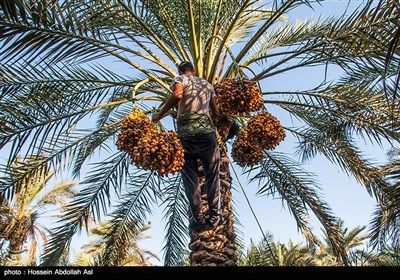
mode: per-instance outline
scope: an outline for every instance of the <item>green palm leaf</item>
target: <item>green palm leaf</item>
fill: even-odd
[[[400,203],[400,172],[399,149],[395,147],[391,150],[389,163],[381,167],[380,170],[383,176],[389,181],[390,185],[383,191],[384,199],[377,206],[371,224],[371,242],[374,246],[378,246],[384,248],[389,240],[395,247],[400,241],[400,233],[399,229],[400,219],[399,211]]]
[[[82,183],[82,185],[87,185],[65,209],[62,214],[62,217],[58,223],[59,225],[54,230],[54,234],[49,242],[42,260],[43,265],[54,265],[58,263],[64,251],[68,251],[72,237],[89,223],[91,218],[95,221],[100,220],[102,214],[106,214],[107,210],[110,205],[110,196],[111,186],[118,193],[120,186],[126,181],[126,176],[125,171],[129,165],[129,157],[124,153],[119,153],[105,161],[98,163],[98,167],[93,170]]]
[[[97,58],[97,52],[100,48],[91,44],[88,40],[82,41],[83,36],[98,33],[86,28],[87,26],[78,21],[81,17],[78,16],[69,4],[70,1],[65,1],[63,5],[57,4],[51,4],[47,1],[41,0],[34,4],[23,3],[23,5],[19,5],[20,9],[18,13],[8,10],[1,10],[4,14],[1,18],[2,25],[0,29],[0,41],[7,42],[0,54],[5,61],[14,60],[25,56],[28,63],[32,62],[38,58],[42,61],[46,60],[53,63],[78,56],[82,57],[95,55]],[[22,23],[19,19],[20,15],[24,15]],[[95,37],[91,40],[95,41]]]
[[[73,189],[77,184],[74,182],[61,182],[49,187],[50,179],[56,174],[45,165],[41,164],[43,156],[28,156],[26,160],[18,156],[16,161],[10,165],[10,171],[8,174],[10,182],[10,186],[6,192],[1,194],[0,213],[0,219],[2,223],[0,227],[0,234],[2,241],[9,241],[7,256],[18,262],[18,265],[36,265],[37,255],[39,247],[46,246],[48,237],[52,233],[40,221],[44,214],[52,211],[56,211],[69,199],[74,197],[76,193]],[[29,246],[25,262],[21,258],[24,253],[22,249],[23,244],[28,244]],[[40,166],[33,171],[29,170],[29,166],[38,164]],[[21,178],[20,174],[26,172],[30,173],[27,177]],[[38,242],[40,237],[42,242]]]
[[[314,115],[314,117],[308,119],[312,124],[312,128],[294,132],[300,138],[298,152],[303,159],[307,159],[317,154],[318,152],[323,154],[327,159],[334,163],[339,165],[345,172],[351,172],[355,179],[364,185],[370,194],[374,194],[378,199],[381,195],[382,188],[387,185],[376,168],[373,167],[371,162],[364,158],[354,143],[354,141],[348,134],[346,130],[346,126],[341,123],[336,124],[331,118],[326,118],[319,112]]]
[[[188,218],[188,202],[182,185],[180,176],[176,176],[173,178],[164,182],[163,200],[163,204],[165,207],[165,211],[164,218],[167,222],[165,229],[166,231],[165,244],[163,248],[164,254],[164,266],[178,266],[182,264],[187,253],[186,250],[186,245],[188,237],[188,230],[185,222]]]
[[[48,205],[56,205],[65,206],[66,204],[66,199],[70,199],[74,198],[77,194],[77,192],[73,189],[76,185],[76,181],[68,181],[66,182],[61,182],[55,185],[52,189],[47,192],[36,202],[35,203],[35,207],[38,208],[42,208],[47,206]]]
[[[272,195],[276,193],[285,201],[296,220],[298,227],[311,245],[316,242],[316,238],[311,230],[308,219],[307,207],[310,208],[327,231],[336,256],[342,259],[343,263],[347,264],[347,257],[344,251],[343,237],[338,230],[336,223],[336,218],[332,215],[332,211],[326,203],[320,199],[318,194],[315,189],[316,183],[314,182],[312,174],[300,169],[297,163],[282,154],[274,152],[267,152],[265,158],[259,166],[249,169],[249,172],[259,172],[251,178],[252,181],[256,180],[260,182],[265,182],[260,187],[258,194]]]
[[[158,178],[153,176],[152,172],[147,172],[147,174],[134,174],[130,177],[131,185],[134,189],[122,197],[122,202],[116,206],[116,211],[111,214],[110,228],[109,228],[107,236],[105,238],[105,251],[101,257],[102,260],[101,265],[112,266],[121,265],[129,254],[130,244],[135,240],[140,228],[144,226],[146,216],[151,213],[151,207],[159,195],[158,184],[159,186]]]

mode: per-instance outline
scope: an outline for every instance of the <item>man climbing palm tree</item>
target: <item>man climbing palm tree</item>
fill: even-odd
[[[182,178],[185,189],[190,205],[190,226],[193,230],[198,231],[206,225],[206,218],[201,211],[201,191],[199,181],[198,164],[198,160],[201,161],[206,179],[207,197],[209,213],[209,223],[215,227],[221,223],[221,219],[219,213],[219,202],[220,192],[219,177],[220,155],[216,138],[214,125],[209,112],[211,108],[211,115],[214,120],[219,116],[215,91],[212,85],[204,79],[196,76],[193,65],[189,61],[184,61],[178,67],[179,76],[174,78],[171,84],[171,88],[173,93],[159,112],[153,116],[152,121],[158,121],[174,106],[178,105],[178,111],[177,132],[185,151],[185,163],[182,172]]]

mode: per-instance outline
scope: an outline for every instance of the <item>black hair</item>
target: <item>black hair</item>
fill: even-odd
[[[236,120],[232,123],[232,127],[231,125],[226,141],[227,140],[233,139],[236,136],[238,132],[240,127],[237,121]]]
[[[187,71],[194,71],[194,68],[191,62],[187,61],[185,61],[181,62],[178,66],[178,71],[181,73],[185,73]]]

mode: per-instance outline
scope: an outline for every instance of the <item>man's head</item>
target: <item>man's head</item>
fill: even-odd
[[[194,72],[194,68],[191,62],[187,61],[185,61],[181,62],[178,66],[178,70],[179,74],[183,74],[189,71],[192,72]]]

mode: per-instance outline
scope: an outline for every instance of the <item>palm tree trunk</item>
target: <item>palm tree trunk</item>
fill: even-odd
[[[220,213],[225,223],[214,228],[206,224],[200,232],[196,232],[190,229],[190,233],[191,241],[189,247],[191,250],[190,257],[189,257],[191,266],[236,266],[236,251],[235,240],[234,223],[232,202],[231,183],[230,169],[229,167],[230,161],[227,154],[221,152],[220,177],[221,194],[220,201],[221,204]],[[208,213],[207,199],[204,175],[200,169],[200,181],[202,192],[202,207],[201,212]]]
[[[5,240],[9,240],[9,245],[8,252],[6,258],[14,264],[22,265],[22,254],[27,250],[23,250],[23,246],[27,239],[27,232],[22,230],[22,227],[18,227],[19,223],[19,221],[17,221],[15,226],[16,230],[11,231],[9,235]],[[22,223],[24,221],[21,221],[21,225]]]

